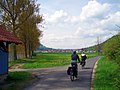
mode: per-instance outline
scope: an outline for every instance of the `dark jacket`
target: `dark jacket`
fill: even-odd
[[[78,54],[74,53],[71,55],[71,60],[75,60],[77,63],[77,59],[80,63],[80,60]]]

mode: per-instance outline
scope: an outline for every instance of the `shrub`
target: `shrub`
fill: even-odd
[[[118,64],[120,65],[120,58],[119,60],[120,56],[120,34],[119,34],[115,36],[114,36],[105,42],[105,43],[102,48],[103,49],[103,53],[106,55],[109,60],[113,60]]]
[[[103,49],[103,52],[109,60],[113,60],[114,62],[118,64],[118,71],[116,72],[120,72],[120,34],[119,34],[115,36],[114,36],[105,42],[102,49]],[[115,82],[114,84],[119,90],[120,86],[120,78],[115,78]],[[116,77],[120,77],[120,73],[115,74],[118,76]]]

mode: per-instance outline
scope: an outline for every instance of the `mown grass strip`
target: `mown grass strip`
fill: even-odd
[[[117,82],[115,81],[119,79],[120,81],[120,76],[119,78],[120,72],[118,72],[119,68],[118,70],[118,65],[117,64],[112,62],[112,61],[106,59],[106,57],[104,57],[100,59],[98,63],[95,75],[94,82],[94,90],[119,90],[116,85]]]

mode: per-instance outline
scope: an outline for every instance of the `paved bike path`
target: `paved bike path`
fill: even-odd
[[[91,85],[91,81],[93,68],[95,63],[100,57],[97,57],[87,60],[86,65],[84,69],[79,68],[78,77],[78,79],[72,82],[71,81],[69,77],[66,72],[66,71],[68,67],[68,66],[63,67],[59,67],[46,70],[43,70],[41,74],[41,70],[39,71],[40,70],[35,71],[37,72],[31,71],[32,72],[38,76],[39,77],[39,81],[35,83],[34,83],[30,86],[24,89],[25,90],[90,90]]]

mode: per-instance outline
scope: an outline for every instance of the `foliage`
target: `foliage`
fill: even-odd
[[[30,58],[32,55],[32,51],[33,51],[37,48],[39,47],[40,42],[39,41],[39,37],[43,36],[42,35],[42,32],[37,28],[37,24],[41,23],[43,19],[42,18],[40,15],[34,15],[32,16],[28,19],[25,21],[23,25],[21,25],[19,33],[20,36],[22,41],[23,41],[25,49],[24,52],[25,50],[25,55],[27,59],[27,50]],[[22,19],[24,16],[21,16]],[[18,21],[21,22],[21,19]]]
[[[105,42],[104,46],[103,47],[103,51],[104,53],[108,59],[109,60],[114,61],[113,65],[115,63],[119,66],[117,70],[116,71],[116,72],[118,76],[119,77],[120,77],[120,73],[117,72],[120,72],[120,33],[118,33],[118,34],[114,36]],[[120,88],[120,78],[118,79],[119,78],[115,78],[115,83],[113,83],[117,86],[116,87]]]
[[[118,35],[114,36],[108,40],[107,40],[103,46],[103,51],[105,55],[106,55],[109,60],[115,60],[113,61],[118,62],[116,63],[120,65],[120,34],[116,34]]]
[[[108,58],[104,57],[100,59],[98,63],[95,76],[94,83],[94,90],[119,90],[120,88],[120,73],[118,65],[112,61],[107,60],[107,59]]]
[[[35,0],[0,0],[0,6],[2,13],[2,19],[1,24],[5,25],[8,30],[10,30],[10,32],[16,36],[20,37],[20,38],[25,44],[25,39],[30,41],[29,42],[29,44],[28,44],[28,42],[26,42],[27,44],[25,48],[30,48],[30,50],[32,50],[39,46],[38,45],[39,39],[38,39],[41,34],[38,29],[37,26],[38,23],[41,23],[42,19],[42,15],[41,17],[38,13],[39,13],[39,5],[35,3],[37,1]],[[17,59],[17,54],[16,45],[12,46],[14,47],[14,59]],[[28,39],[28,35],[30,36]],[[28,34],[32,33],[31,34],[31,35]],[[34,40],[35,42],[32,41]],[[33,45],[29,45],[30,44],[31,44]],[[34,47],[29,47],[32,46]],[[26,35],[27,33],[27,37]],[[25,37],[22,37],[23,36]]]

